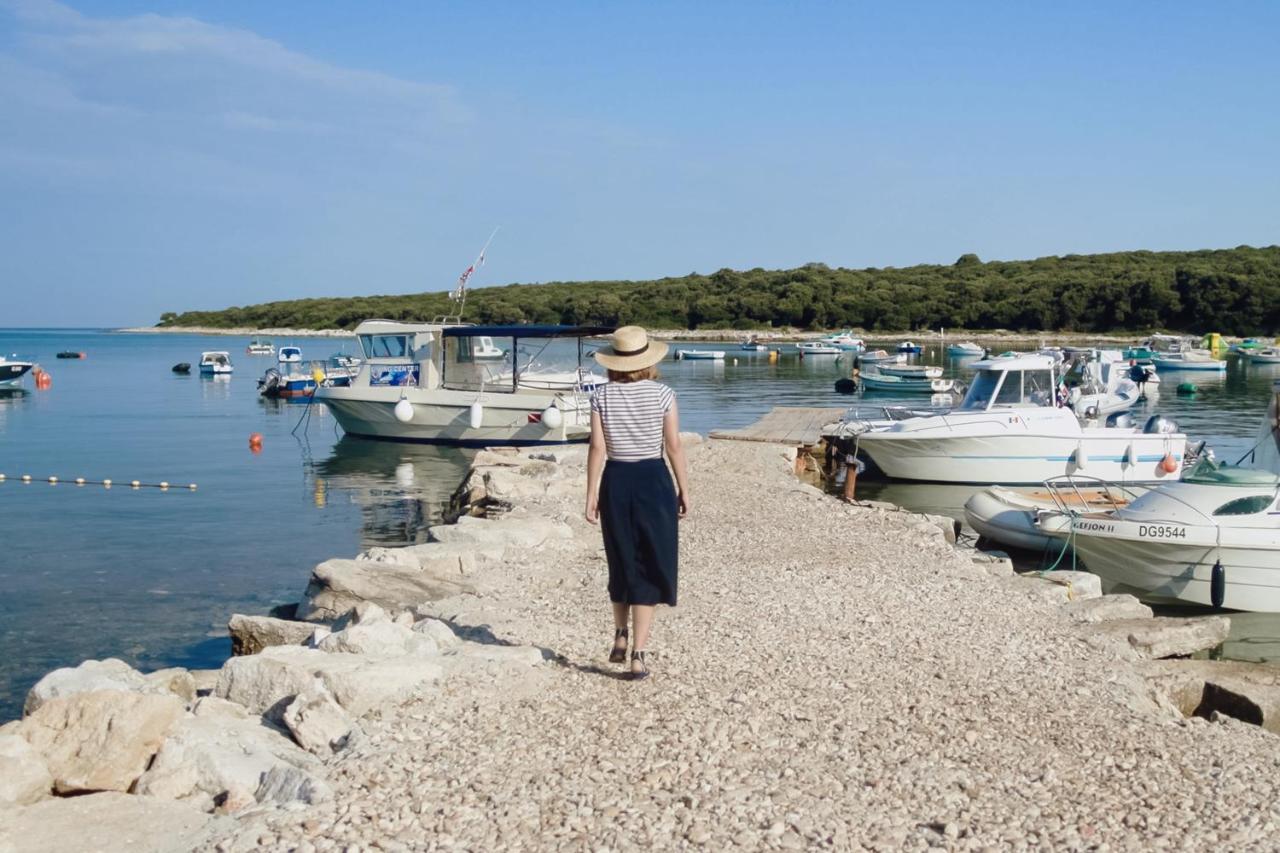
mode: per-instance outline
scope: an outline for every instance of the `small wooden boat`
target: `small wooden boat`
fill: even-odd
[[[918,365],[885,363],[877,366],[880,374],[895,376],[911,379],[933,379],[940,378],[943,372],[942,367]]]
[[[676,360],[723,360],[725,357],[725,351],[719,350],[676,350]]]
[[[837,346],[820,342],[804,342],[796,344],[796,348],[802,356],[810,356],[819,355],[823,356],[834,355],[839,356],[843,351]]]
[[[864,391],[881,391],[899,393],[922,394],[942,394],[951,391],[954,387],[954,379],[924,378],[915,379],[877,373],[862,374],[861,381]]]
[[[905,354],[899,353],[891,354],[882,349],[877,351],[864,352],[857,357],[860,362],[866,364],[893,363],[905,363],[906,359]]]

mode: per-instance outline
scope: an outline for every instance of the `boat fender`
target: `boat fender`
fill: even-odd
[[[1163,458],[1160,464],[1161,469],[1167,473],[1175,473],[1178,469],[1178,462],[1171,453],[1167,453]]]
[[[326,374],[321,368],[317,367],[312,372],[312,378],[317,385],[323,385],[326,379]]]
[[[1077,469],[1082,470],[1086,468],[1088,464],[1088,458],[1082,442],[1079,442],[1075,453],[1075,464]]]
[[[553,403],[547,407],[542,411],[540,421],[544,426],[550,430],[558,429],[563,423],[563,416],[561,410]]]
[[[396,404],[393,410],[393,413],[397,420],[403,423],[408,423],[413,419],[414,413],[413,404],[406,398],[402,397]],[[474,404],[471,418],[473,425],[476,419],[474,412],[475,407],[479,404]]]
[[[1122,467],[1133,467],[1136,463],[1137,456],[1134,445],[1131,442],[1127,447],[1122,459]]]
[[[263,441],[263,436],[259,433],[255,432],[250,434],[248,441],[250,449],[256,451],[261,449]]]
[[[1226,583],[1225,570],[1219,559],[1213,566],[1211,572],[1211,603],[1214,608],[1222,608],[1225,598],[1225,587]]]
[[[483,405],[478,401],[471,404],[469,412],[469,422],[472,429],[480,429],[483,422]]]

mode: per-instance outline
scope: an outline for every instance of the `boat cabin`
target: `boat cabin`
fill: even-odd
[[[1051,407],[1055,405],[1056,380],[1055,371],[1056,364],[1053,357],[1045,355],[1025,355],[1012,353],[973,363],[972,368],[977,372],[960,407],[959,411],[981,411],[1017,407]]]
[[[502,393],[514,393],[520,384],[521,376],[539,364],[553,343],[563,340],[573,341],[577,364],[581,364],[584,351],[583,339],[612,333],[612,327],[544,325],[539,324],[470,326],[466,325],[409,324],[373,319],[360,324],[355,331],[364,357],[359,384]],[[559,355],[570,355],[560,347]]]

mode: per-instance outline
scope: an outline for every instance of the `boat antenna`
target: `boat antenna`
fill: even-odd
[[[500,228],[498,225],[493,231],[475,260],[460,276],[454,290],[449,293],[450,300],[456,303],[456,311],[454,315],[437,318],[437,322],[451,322],[460,323],[465,307],[468,280],[477,269],[484,264],[485,254]]]

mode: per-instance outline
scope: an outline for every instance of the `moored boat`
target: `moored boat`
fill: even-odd
[[[1001,486],[996,486],[974,493],[964,504],[965,520],[980,536],[1006,547],[1039,552],[1049,549],[1055,541],[1054,537],[1038,528],[1036,524],[1038,513],[1052,511],[1058,507],[1060,498],[1051,493],[1048,488],[1032,489],[1013,489]],[[1064,496],[1072,505],[1083,511],[1110,510],[1127,504],[1140,487],[1112,488],[1103,483]]]
[[[1208,351],[1200,350],[1184,350],[1177,352],[1157,353],[1151,358],[1151,363],[1160,370],[1197,371],[1226,371],[1227,362],[1213,357]]]
[[[1280,364],[1280,348],[1274,347],[1261,348],[1249,352],[1247,356],[1250,363],[1259,364]]]
[[[861,375],[860,381],[865,391],[880,391],[910,394],[945,394],[954,388],[954,380],[924,377],[914,378],[872,372]]]
[[[801,356],[828,355],[840,355],[843,351],[840,347],[830,344],[819,342],[803,342],[796,344],[796,348]]]
[[[279,348],[278,357],[278,362],[284,364],[302,363],[302,352],[300,348],[296,346],[283,346]]]
[[[976,343],[970,342],[951,343],[947,347],[947,355],[954,357],[977,357],[985,354],[985,349]]]
[[[906,354],[902,353],[890,353],[882,349],[879,350],[864,352],[857,356],[858,363],[865,364],[896,363],[905,363],[906,359]]]
[[[274,345],[269,339],[259,338],[252,338],[246,349],[246,353],[250,355],[273,355],[276,351]]]
[[[941,367],[909,364],[884,363],[877,366],[880,374],[920,380],[941,378],[943,371]]]
[[[557,444],[586,441],[590,432],[590,398],[580,385],[570,388],[531,387],[524,382],[527,372],[534,383],[538,372],[525,362],[520,344],[527,341],[541,352],[556,341],[576,341],[577,365],[582,368],[583,339],[612,332],[609,327],[536,325],[476,326],[448,323],[411,324],[369,319],[355,329],[365,361],[347,386],[322,386],[315,390],[315,399],[325,404],[348,434],[372,438],[472,446]],[[505,373],[470,356],[475,339],[484,336],[501,341],[514,358]]]
[[[208,351],[202,353],[199,365],[199,370],[202,375],[230,375],[234,370],[228,351]]]
[[[675,358],[678,360],[723,360],[725,357],[725,351],[719,350],[699,350],[695,349],[687,350],[676,350]]]
[[[752,339],[740,343],[739,349],[743,351],[763,352],[768,350],[767,346]]]
[[[0,387],[10,387],[15,386],[21,381],[23,377],[35,367],[34,362],[18,360],[11,360],[0,354]]]
[[[897,350],[899,353],[908,354],[918,354],[922,352],[922,346],[911,341],[903,341],[898,345]]]

